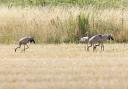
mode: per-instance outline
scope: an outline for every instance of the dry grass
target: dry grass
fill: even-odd
[[[11,8],[9,9],[5,7],[1,7],[0,10],[1,14],[0,15],[0,43],[15,43],[20,37],[28,35],[31,35],[35,37],[38,43],[53,43],[58,42],[62,43],[69,40],[69,42],[72,38],[77,36],[77,32],[82,29],[79,29],[78,17],[82,12],[85,16],[89,14],[89,22],[88,26],[91,33],[91,34],[106,33],[113,33],[115,37],[116,41],[121,41],[123,42],[128,40],[128,34],[127,36],[128,30],[127,32],[128,27],[128,23],[127,19],[128,13],[127,9],[124,10],[123,19],[123,30],[122,27],[122,9],[112,9],[114,8],[106,9],[97,9],[93,7],[82,7],[84,8],[76,7],[68,7],[58,6],[54,7],[46,6],[47,7],[37,8],[36,7],[30,8]],[[81,25],[84,27],[85,25],[86,24]],[[86,29],[87,28],[83,29],[86,30]]]
[[[20,52],[20,49],[16,54],[14,51],[14,47],[15,49],[16,45],[0,45],[1,48],[0,53],[0,89],[53,89],[127,89],[128,87],[128,69],[127,71],[128,63],[128,44],[105,44],[105,51],[101,53],[99,48],[96,52],[86,52],[84,49],[84,45],[80,44],[65,44],[55,45],[51,44],[45,45],[47,44],[43,44],[41,45],[31,45],[29,49],[24,53],[25,52]]]

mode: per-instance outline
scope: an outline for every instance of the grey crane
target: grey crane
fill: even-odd
[[[87,44],[89,40],[91,37],[92,36],[83,36],[85,37],[81,37],[79,41],[82,43],[83,43]],[[85,48],[86,50],[86,45]]]
[[[105,51],[104,50],[104,46],[103,42],[107,40],[114,40],[112,34],[103,34],[105,35],[98,34],[100,35],[95,35],[90,38],[88,42],[88,44],[92,44],[90,45],[91,46],[87,45],[87,49],[89,52],[89,48],[93,46],[93,52],[96,48],[96,47],[101,45],[101,50]],[[94,45],[95,44],[97,45]]]
[[[89,37],[87,36],[83,37],[81,37],[80,40],[80,42],[85,43],[87,43],[89,39]]]
[[[15,53],[17,49],[22,47],[20,46],[23,45],[24,45],[24,50],[25,52],[25,49],[28,49],[29,48],[27,44],[30,43],[34,43],[35,45],[35,41],[34,38],[30,36],[25,36],[27,37],[22,37],[19,41],[19,46],[15,48]],[[25,47],[26,45],[28,47],[26,48]]]
[[[92,36],[84,36],[86,37],[81,37],[80,40],[81,43],[86,43],[88,48],[88,44],[89,40]],[[97,45],[98,46],[97,44],[93,44],[93,46],[95,49]],[[86,50],[86,45],[85,48]]]

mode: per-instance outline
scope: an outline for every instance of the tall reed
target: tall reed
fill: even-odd
[[[116,9],[112,8],[106,9],[97,9],[93,7],[83,7],[81,8],[76,6],[76,7],[52,6],[53,7],[47,6],[43,7],[23,8],[11,8],[1,7],[0,10],[1,14],[0,15],[0,43],[15,43],[19,40],[18,39],[24,36],[29,35],[34,36],[38,44],[39,43],[61,43],[78,42],[80,37],[82,36],[100,34],[108,33],[112,33],[114,35],[115,41],[120,42],[127,42],[128,40],[128,34],[127,36],[128,30],[128,20],[127,22],[128,12],[126,8],[123,12],[123,19],[122,18],[122,9]],[[123,21],[123,25],[122,22],[122,20]]]

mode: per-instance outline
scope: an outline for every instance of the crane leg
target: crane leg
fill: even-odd
[[[19,46],[15,48],[15,53],[17,49],[21,47],[21,45],[19,45]]]

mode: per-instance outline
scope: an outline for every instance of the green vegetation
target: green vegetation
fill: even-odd
[[[122,5],[127,6],[128,2],[127,0],[123,0],[124,1],[122,2],[122,0],[4,0],[0,0],[1,4],[8,5],[9,7],[14,6],[38,6],[53,5],[77,5],[81,6],[90,5],[100,7],[120,7],[122,4],[123,2],[124,4]]]
[[[0,18],[1,22],[0,23],[0,43],[15,43],[22,37],[28,35],[34,36],[38,44],[39,43],[75,43],[79,42],[79,38],[82,36],[93,35],[97,34],[112,33],[116,42],[128,42],[128,27],[127,14],[127,10],[124,10],[123,14],[124,14],[122,19],[122,9],[110,9],[112,8],[106,9],[96,9],[92,7],[84,8],[76,7],[72,7],[52,6],[45,6],[47,7],[37,8],[29,8],[19,8],[21,7],[15,8],[0,8],[0,13],[1,11]]]
[[[114,35],[116,43],[117,42],[128,42],[128,25],[127,16],[128,10],[127,12],[128,1],[126,0],[75,0],[0,0],[0,7],[1,5],[0,12],[3,14],[0,14],[0,21],[1,19],[0,26],[0,43],[15,43],[19,38],[27,35],[31,35],[35,37],[38,44],[39,43],[78,43],[81,36],[93,35],[98,34],[111,33]]]

